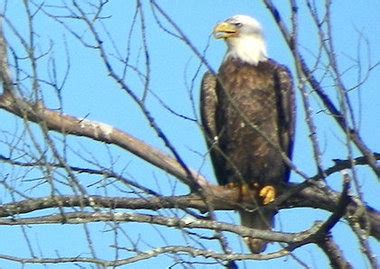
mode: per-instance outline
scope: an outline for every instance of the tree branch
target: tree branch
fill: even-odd
[[[338,269],[349,269],[353,268],[351,264],[345,259],[343,254],[339,247],[331,237],[331,235],[327,234],[322,240],[318,241],[318,245],[326,254],[329,257],[331,268]]]
[[[43,216],[25,218],[1,219],[0,224],[9,226],[20,225],[56,224],[62,223],[67,224],[79,224],[99,222],[106,222],[110,221],[119,222],[130,222],[145,223],[181,229],[185,228],[194,229],[203,229],[219,231],[225,231],[237,234],[243,237],[253,237],[269,241],[280,242],[291,244],[296,244],[300,242],[310,243],[306,238],[311,237],[319,230],[320,225],[316,225],[307,230],[297,233],[289,233],[269,231],[247,228],[243,226],[208,220],[200,220],[193,218],[166,217],[157,215],[132,213],[110,212],[77,212],[75,213],[67,213],[63,216],[60,214],[54,214]],[[300,246],[304,244],[299,244]]]
[[[4,94],[9,93],[11,90],[13,86],[12,87],[12,82],[11,75],[8,64],[7,45],[3,31],[2,22],[3,24],[3,19],[4,18],[0,17],[0,81],[1,83],[2,81],[3,85]]]
[[[330,260],[330,265],[334,268],[352,268],[352,267],[345,258],[339,247],[332,238],[331,230],[346,213],[350,200],[348,193],[350,185],[350,179],[348,174],[344,174],[343,189],[339,199],[335,210],[331,216],[322,224],[318,232],[314,236],[314,241],[324,252]]]
[[[155,210],[169,208],[175,208],[184,209],[191,208],[199,210],[202,212],[208,212],[210,206],[215,210],[235,210],[242,207],[256,210],[251,201],[241,201],[240,188],[230,189],[219,186],[209,186],[207,194],[207,201],[198,194],[192,194],[183,196],[140,198],[110,197],[95,196],[83,197],[70,196],[48,197],[6,204],[0,206],[0,217],[7,217],[20,215],[44,209],[62,207],[91,207],[95,209],[106,208],[117,209],[142,209]],[[304,207],[320,208],[335,213],[340,204],[340,194],[336,192],[332,192],[327,194],[315,185],[309,185],[293,195],[286,201],[277,207],[280,209]],[[368,222],[370,227],[369,234],[380,241],[380,213],[374,209],[368,206],[363,209],[367,211],[368,217],[367,221],[365,214],[358,215],[357,212],[363,210],[362,206],[358,205],[352,197],[347,196],[345,202],[348,203],[346,215],[344,215],[347,220],[352,221],[354,215],[357,223]],[[298,187],[294,184],[288,184],[280,191],[284,193]]]
[[[220,261],[230,262],[231,261],[254,260],[267,260],[282,257],[288,255],[288,251],[281,251],[271,254],[262,255],[252,254],[231,254],[219,253],[209,250],[195,248],[182,246],[166,246],[157,248],[156,248],[146,252],[142,252],[130,258],[114,260],[110,261],[96,258],[78,257],[43,258],[23,258],[6,255],[0,255],[0,259],[16,262],[23,264],[50,264],[73,263],[88,263],[97,264],[105,267],[119,267],[124,265],[131,264],[165,254],[178,254],[185,253],[194,257],[201,257],[214,259]]]
[[[19,98],[16,98],[12,95],[8,94],[0,96],[0,108],[4,109],[9,112],[21,118],[25,118],[29,121],[44,125],[49,130],[56,131],[63,134],[68,134],[90,138],[94,140],[118,146],[136,155],[146,161],[176,177],[187,185],[193,185],[193,180],[196,179],[198,184],[202,186],[207,185],[207,180],[195,171],[191,171],[192,175],[189,179],[188,174],[178,162],[170,156],[163,153],[159,150],[132,136],[118,129],[106,124],[84,119],[80,119],[51,110],[46,108],[40,104],[33,105]]]

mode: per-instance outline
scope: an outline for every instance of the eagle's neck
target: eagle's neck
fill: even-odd
[[[258,36],[248,36],[237,38],[235,38],[228,40],[228,50],[225,56],[224,61],[228,60],[230,58],[234,58],[250,64],[256,65],[260,62],[265,61],[268,59],[267,55],[266,46],[265,42],[262,36]]]

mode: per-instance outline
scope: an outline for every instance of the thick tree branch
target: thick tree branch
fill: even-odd
[[[319,233],[319,237],[325,237],[326,234],[330,233],[331,230],[346,213],[348,205],[350,204],[351,200],[349,195],[348,195],[350,184],[349,177],[346,175],[344,175],[343,189],[337,202],[337,204],[333,213],[321,227]]]
[[[330,262],[331,268],[338,269],[351,269],[352,265],[345,259],[343,254],[339,247],[331,237],[331,235],[327,234],[323,239],[318,242],[318,246],[324,251],[329,258]]]
[[[13,95],[7,94],[0,96],[0,108],[1,108],[21,118],[25,118],[30,121],[44,125],[48,130],[56,131],[65,134],[70,134],[78,136],[82,136],[106,143],[116,145],[138,156],[146,161],[176,177],[188,185],[192,185],[195,178],[200,186],[207,185],[206,179],[196,172],[192,171],[192,175],[190,179],[188,174],[178,162],[173,158],[163,153],[159,150],[128,134],[118,129],[106,124],[84,119],[80,119],[51,110],[46,108],[40,104],[33,105],[19,98],[15,98]]]
[[[180,208],[184,209],[191,208],[199,210],[203,212],[207,212],[210,206],[215,210],[235,210],[241,207],[254,209],[252,202],[246,201],[244,204],[241,200],[239,188],[233,189],[229,189],[218,186],[209,186],[207,200],[195,194],[173,197],[130,198],[120,197],[103,197],[99,196],[79,197],[66,196],[54,197],[49,197],[6,204],[0,206],[0,217],[9,217],[32,212],[44,209],[62,207],[91,207],[95,209],[107,208],[132,209],[146,209],[155,210],[169,208]],[[284,203],[278,206],[279,209],[305,207],[320,208],[332,212],[336,212],[337,208],[341,207],[340,194],[335,192],[327,194],[317,186],[311,184],[293,195]],[[355,214],[355,220],[358,224],[369,222],[370,229],[369,234],[380,241],[380,213],[372,208],[368,206],[364,208],[356,202],[354,198],[347,196],[344,203],[348,203],[347,207],[347,211],[344,217],[351,222]],[[298,186],[294,184],[288,184],[283,188],[282,192],[290,191]],[[364,210],[368,213],[368,221],[365,215],[356,213]]]
[[[330,265],[334,268],[351,268],[351,266],[345,258],[339,247],[332,238],[331,234],[331,230],[346,213],[347,207],[350,202],[350,198],[348,194],[350,183],[350,178],[346,173],[344,176],[343,189],[338,201],[336,208],[332,215],[321,225],[318,231],[314,234],[313,238],[308,238],[317,244],[324,252],[330,260]]]

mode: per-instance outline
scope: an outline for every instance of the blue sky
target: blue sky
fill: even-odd
[[[48,55],[39,61],[39,75],[41,79],[50,80],[53,58],[57,66],[58,82],[62,82],[63,75],[67,69],[69,56],[69,76],[62,91],[64,113],[110,124],[131,134],[169,153],[131,99],[109,78],[96,50],[86,48],[59,24],[40,13],[35,18],[36,36],[36,51],[40,53],[48,51]],[[164,107],[153,95],[159,96],[161,101],[177,113],[193,119],[198,117],[199,83],[205,67],[198,72],[199,60],[187,44],[165,32],[157,25],[149,5],[145,1],[143,7],[146,23],[146,38],[151,64],[150,82],[147,100],[147,107],[159,125],[189,166],[200,171],[211,181],[215,180],[209,160],[203,161],[206,148],[198,123],[178,117]],[[260,1],[194,1],[158,1],[161,7],[181,29],[197,50],[201,52],[208,48],[204,56],[215,71],[218,67],[226,49],[224,43],[210,38],[210,33],[216,23],[236,14],[246,14],[256,17],[264,27],[270,57],[294,70],[293,60],[271,16]],[[357,83],[357,66],[354,60],[360,54],[363,69],[380,60],[380,34],[379,14],[380,2],[373,0],[338,3],[333,5],[334,41],[341,70],[345,72],[344,81],[350,87]],[[166,195],[187,193],[187,189],[176,180],[141,160],[113,146],[100,145],[87,139],[67,138],[72,149],[69,154],[71,165],[88,166],[90,160],[107,167],[113,167],[118,171],[125,171],[125,175]],[[97,24],[100,33],[116,71],[122,73],[123,66],[117,58],[126,58],[129,43],[130,64],[146,72],[140,30],[137,26],[128,38],[136,4],[131,1],[112,0],[104,11],[104,24]],[[89,253],[83,227],[65,225],[26,227],[35,251],[45,257],[54,257],[58,251],[60,256],[73,256]],[[380,70],[374,69],[365,85],[359,90],[355,90],[350,93],[360,124],[361,135],[371,149],[380,152],[378,134],[380,127],[379,114],[380,94],[375,84],[380,80]],[[312,107],[318,129],[324,167],[333,166],[332,158],[346,159],[347,155],[340,131],[325,113],[319,113],[320,103],[311,92]],[[294,163],[308,175],[313,176],[316,171],[301,103],[298,94],[298,119]],[[300,210],[287,210],[278,216],[276,229],[296,232],[309,228],[315,220],[324,220],[329,215],[319,210],[304,209]],[[168,242],[173,245],[182,243],[183,238],[171,230],[161,228],[157,231],[148,225],[123,224],[123,229],[130,232],[131,240],[149,240],[155,248]],[[333,233],[338,242],[343,246],[345,255],[358,269],[369,266],[357,250],[356,239],[351,237],[348,225],[341,221],[334,229]],[[315,30],[311,25],[305,7],[300,5],[300,39],[301,51],[309,62],[315,61],[317,45],[314,40]],[[17,244],[0,246],[0,254],[30,256],[25,238],[20,227],[1,227],[1,241],[11,240]],[[90,224],[90,230],[98,255],[103,258],[113,259],[111,224]],[[378,195],[380,188],[377,180],[368,169],[359,168],[358,173],[366,202],[377,209],[380,202]],[[296,256],[313,268],[327,268],[326,258],[311,245],[296,251]],[[18,7],[16,1],[9,1],[6,14],[20,32],[27,36],[27,23],[24,9]],[[271,261],[242,263],[242,267],[269,268],[301,268],[300,264],[290,257]],[[138,96],[142,95],[143,83],[131,67],[127,71],[125,80]],[[48,196],[48,187],[32,188],[36,182],[16,183],[32,197]],[[131,266],[135,268],[151,267],[158,264],[164,268],[170,265],[172,261],[163,256]],[[58,107],[57,95],[50,87],[41,83],[46,104],[52,108]],[[2,111],[0,115],[0,121],[8,124],[10,133],[22,126],[22,122]],[[82,35],[88,43],[93,41],[81,22],[74,20],[67,20],[71,28]],[[103,195],[123,195],[115,188],[103,188],[89,187],[89,193]],[[341,175],[330,176],[327,182],[339,191],[341,187]],[[220,213],[220,220],[237,223],[235,212]],[[235,250],[240,251],[244,246],[233,236],[228,236]],[[21,48],[15,37],[7,28],[9,42],[17,49]],[[330,81],[326,80],[326,92],[336,99],[335,90]],[[290,11],[282,1],[277,1],[286,21]],[[0,259],[0,268],[21,268],[14,263],[5,262]],[[83,185],[90,185],[98,179],[82,175]],[[379,244],[373,241],[374,253],[380,253]],[[11,198],[4,190],[3,202],[9,202]],[[291,181],[302,181],[298,175],[292,175]],[[164,26],[173,31],[166,21],[159,16]],[[0,144],[0,151],[7,151],[5,144]],[[112,35],[112,40],[106,35],[104,28]],[[38,172],[31,172],[30,177],[38,176]],[[8,168],[2,168],[1,173],[6,174]],[[269,250],[276,250],[277,246],[271,246]],[[40,268],[35,265],[27,268]],[[122,240],[129,240],[121,235]],[[63,188],[62,192],[70,192]]]

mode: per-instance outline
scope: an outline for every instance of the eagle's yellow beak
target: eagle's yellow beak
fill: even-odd
[[[237,36],[238,31],[237,27],[233,24],[227,23],[228,22],[223,22],[219,24],[214,28],[213,34],[216,39],[226,39],[230,37],[234,37]]]

